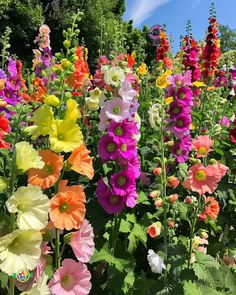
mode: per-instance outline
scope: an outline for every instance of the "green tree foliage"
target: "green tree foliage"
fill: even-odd
[[[227,26],[223,25],[220,25],[219,28],[221,43],[221,50],[223,53],[232,50],[236,50],[236,31],[235,29],[231,29]]]

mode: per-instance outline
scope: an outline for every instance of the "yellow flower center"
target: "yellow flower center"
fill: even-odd
[[[53,174],[52,173],[53,171],[53,167],[49,164],[45,164],[44,168],[43,168],[47,175]]]
[[[181,86],[181,81],[179,80],[174,83],[178,86]]]
[[[112,75],[112,81],[117,82],[119,80],[119,76],[118,75],[114,75],[113,77]]]
[[[119,186],[122,186],[126,184],[126,178],[124,176],[120,176],[119,178],[118,176],[117,182]]]
[[[207,147],[200,147],[198,151],[201,155],[206,155],[206,151],[207,153],[206,148]]]
[[[115,144],[113,143],[109,143],[107,146],[107,151],[110,152],[114,152],[115,150]]]
[[[115,204],[117,204],[119,199],[117,195],[111,195],[109,199],[110,201],[110,203]]]
[[[195,175],[196,179],[199,181],[204,181],[206,178],[206,172],[203,170],[198,170]]]
[[[58,136],[58,140],[63,140],[64,138],[64,134],[59,133]]]
[[[123,131],[121,127],[116,127],[115,130],[115,134],[118,136],[122,136],[123,135]]]
[[[181,155],[182,154],[182,150],[181,149],[177,149],[176,152],[177,155]]]

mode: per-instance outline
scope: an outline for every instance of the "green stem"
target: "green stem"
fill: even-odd
[[[10,295],[14,295],[15,294],[15,290],[14,279],[13,277],[10,277]]]
[[[190,239],[189,254],[188,265],[188,269],[190,269],[192,255],[193,247],[193,237],[195,232],[196,222],[197,222],[198,210],[199,207],[198,206],[195,208],[193,220],[192,224],[190,221]]]
[[[56,235],[55,250],[55,266],[57,270],[60,266],[60,234],[59,229],[56,229]]]
[[[118,215],[120,214],[115,214],[114,228],[113,237],[112,255],[114,256],[115,252],[115,251],[117,240],[119,233],[120,225],[122,217],[122,214]]]

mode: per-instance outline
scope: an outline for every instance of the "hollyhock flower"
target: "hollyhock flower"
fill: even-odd
[[[0,269],[4,272],[8,274],[9,276],[19,271],[19,269],[33,270],[37,266],[39,258],[41,253],[40,246],[42,241],[42,237],[39,231],[31,230],[26,231],[17,229],[10,233],[0,238]]]
[[[162,168],[158,167],[153,169],[153,174],[156,175],[161,175],[162,171]]]
[[[173,176],[169,176],[167,179],[167,187],[170,187],[175,188],[179,185],[179,181],[177,177]]]
[[[177,118],[175,117],[181,114],[189,114],[191,113],[191,109],[184,101],[178,100],[176,100],[171,103],[169,108],[168,113],[169,114],[171,118]]]
[[[126,160],[128,160],[132,159],[137,152],[137,150],[136,141],[131,139],[124,143],[119,144],[118,155],[122,157]]]
[[[168,196],[168,199],[170,203],[174,203],[177,199],[178,200],[179,197],[178,194],[172,194]]]
[[[72,191],[79,195],[83,198],[83,202],[85,202],[85,197],[84,190],[82,185],[73,185],[67,186],[68,180],[64,180],[66,179],[62,180],[61,180],[58,185],[58,191],[61,192],[65,192]]]
[[[166,267],[162,258],[152,250],[150,249],[149,248],[147,258],[152,271],[152,272],[161,274],[163,269],[166,269]]]
[[[153,190],[155,191],[151,191],[149,195],[151,198],[158,198],[160,195],[160,191],[158,190]]]
[[[110,64],[110,60],[106,57],[108,56],[102,55],[104,56],[100,56],[98,60],[99,65],[109,65]]]
[[[162,226],[163,225],[159,222],[155,222],[157,223],[154,223],[147,228],[147,231],[149,235],[153,238],[154,238],[160,235]]]
[[[108,186],[104,183],[103,179],[100,179],[97,184],[96,193],[98,200],[99,203],[107,213],[112,214],[120,213],[125,206],[125,204],[124,197],[119,195],[115,195]]]
[[[0,148],[9,148],[10,146],[10,144],[3,140],[3,135],[0,134]]]
[[[227,174],[226,173],[229,169],[230,168],[226,166],[217,161],[214,160],[213,165],[214,166],[218,169],[220,174],[221,174],[221,177],[223,177]]]
[[[169,76],[169,78],[168,79],[171,84],[176,87],[188,86],[192,86],[191,77],[192,79],[192,72],[189,70],[188,70],[183,74],[185,75],[178,74],[173,76]]]
[[[52,151],[59,152],[70,152],[72,151],[83,143],[83,136],[80,128],[74,121],[70,120],[64,120],[54,119],[52,123],[52,128],[50,132],[50,136],[49,138],[51,146],[50,147]]]
[[[132,191],[132,192],[126,195],[124,199],[126,206],[130,208],[134,208],[135,204],[136,205],[138,197],[138,194],[134,191]]]
[[[88,220],[85,219],[79,230],[77,232],[73,232],[70,241],[70,245],[77,259],[82,262],[85,263],[89,262],[89,261],[92,256],[94,252],[95,247],[94,240],[94,236],[93,229],[91,225]]]
[[[105,131],[109,125],[109,120],[106,115],[106,111],[104,107],[102,107],[100,111],[99,118],[100,120],[98,125],[98,129],[101,131]]]
[[[182,114],[178,116],[178,117],[174,119],[173,123],[174,123],[172,127],[171,126],[171,130],[173,130],[173,132],[177,137],[181,136],[187,132],[189,131],[189,127],[191,123],[191,116],[186,114]]]
[[[44,163],[41,156],[39,156],[38,151],[35,150],[32,145],[25,141],[20,142],[16,143],[15,147],[16,149],[16,165],[18,169],[23,171],[24,172],[25,172],[31,168],[38,168],[40,169],[44,167]],[[27,162],[26,160],[27,158]]]
[[[214,197],[206,197],[205,200],[205,204],[204,211],[199,214],[199,217],[200,219],[205,221],[208,217],[211,219],[216,219],[219,213],[220,209],[218,201],[216,201]]]
[[[47,261],[46,260],[46,255],[53,253],[51,250],[51,249],[47,244],[47,242],[42,242],[41,247],[41,254],[39,262],[34,272],[34,278],[33,278],[35,282],[39,282],[38,281],[42,276],[44,272],[46,265]]]
[[[79,119],[82,118],[81,112],[80,111],[79,106],[76,100],[72,99],[68,99],[66,103],[66,111],[65,113],[64,120],[71,120],[75,122]]]
[[[141,63],[141,64],[137,69],[137,73],[142,76],[146,75],[148,71],[147,65],[145,63]]]
[[[230,127],[230,120],[225,116],[223,116],[221,120],[219,122],[220,125],[225,127],[228,128]]]
[[[125,120],[119,123],[112,121],[111,122],[108,129],[108,135],[112,136],[115,142],[120,143],[124,143],[128,140],[133,138],[133,134],[134,135],[139,133],[136,122]]]
[[[187,135],[183,137],[175,143],[172,149],[172,153],[175,158],[179,164],[180,163],[184,162],[188,159],[189,153],[191,149],[191,139],[190,135]]]
[[[201,135],[203,136],[198,136],[197,138],[192,140],[192,144],[195,149],[197,150],[197,154],[196,157],[198,158],[202,157],[206,157],[212,149],[213,144],[213,140],[210,139],[208,135]]]
[[[155,201],[155,206],[158,207],[162,207],[163,201],[163,199],[159,198],[158,197]]]
[[[156,104],[153,104],[149,110],[148,111],[149,117],[148,119],[150,124],[153,129],[158,130],[159,130],[159,127],[161,123],[160,112],[159,114],[160,109],[160,105]]]
[[[43,189],[46,189],[54,185],[59,178],[60,176],[61,171],[63,167],[63,157],[58,155],[54,153],[49,150],[39,150],[38,152],[39,156],[41,156],[43,161],[45,164],[43,168],[41,169],[37,169],[33,168],[28,170],[28,183],[39,186]]]
[[[140,163],[139,159],[137,155],[133,155],[133,157],[128,160],[127,160],[122,157],[118,158],[118,163],[121,168],[125,170],[130,170],[134,172],[135,178],[138,178],[140,175],[141,174],[140,169]]]
[[[56,228],[63,230],[70,230],[74,228],[76,229],[80,228],[85,216],[85,204],[84,206],[85,199],[85,195],[82,189],[77,193],[71,190],[64,192],[60,192],[53,197],[50,201],[50,218]]]
[[[193,94],[192,90],[188,87],[183,87],[179,88],[176,94],[176,98],[180,101],[186,106],[193,106],[193,102],[192,100]]]
[[[0,117],[0,135],[5,135],[5,134],[10,132],[9,120],[4,116],[6,115],[1,114]]]
[[[93,163],[92,164],[93,159],[94,158],[89,156],[90,152],[86,147],[85,144],[82,144],[82,145],[76,148],[72,153],[68,159],[68,163],[72,165],[72,166],[69,168],[78,173],[87,176],[90,180],[93,178],[94,174]]]
[[[203,165],[199,163],[194,165],[189,169],[188,175],[186,179],[182,184],[184,187],[188,189],[199,193],[200,194],[205,194],[207,191],[210,195],[211,194],[216,190],[218,182],[220,181],[222,177],[218,169],[213,165],[203,166]]]
[[[106,84],[111,85],[117,87],[123,82],[125,81],[125,75],[123,69],[117,66],[113,67],[111,67],[111,68],[104,71],[104,69],[106,68],[102,67],[102,72],[106,72],[104,74],[104,80]]]
[[[86,265],[80,262],[76,262],[71,259],[64,259],[62,262],[62,266],[56,270],[53,277],[49,283],[49,288],[52,295],[60,294],[75,295],[85,295],[89,294],[92,286],[90,281],[91,279],[91,275]]]
[[[171,73],[170,69],[169,71],[168,69],[165,73],[160,76],[157,77],[156,82],[156,86],[159,88],[163,89],[169,86],[170,84],[170,82],[168,78],[170,77]]]
[[[115,122],[119,122],[129,117],[129,113],[130,103],[124,101],[120,98],[117,97],[107,101],[105,103],[104,109],[105,107],[105,113],[107,117],[108,118],[114,120]]]
[[[232,128],[234,129],[230,129],[229,134],[230,140],[232,143],[236,143],[236,128]]]
[[[137,94],[137,91],[133,89],[132,85],[131,84],[131,83],[126,80],[121,84],[121,88],[119,88],[118,93],[122,98],[125,102],[130,103],[134,98]]]
[[[135,187],[135,177],[133,171],[129,170],[130,171],[125,171],[123,170],[118,173],[113,174],[110,179],[110,182],[112,186],[112,192],[116,195],[124,196],[134,191]]]
[[[20,293],[20,295],[49,295],[51,294],[49,288],[47,284],[48,276],[44,275],[41,277],[40,277],[38,281],[34,284],[33,285],[31,289],[24,292]]]
[[[17,218],[17,225],[19,229],[26,230],[31,229],[40,230],[45,227],[48,221],[49,204],[49,200],[47,195],[43,194],[40,188],[36,186],[29,184],[27,187],[23,186],[17,189],[17,191],[7,200],[6,205],[9,212],[14,213],[18,213]]]
[[[8,60],[8,66],[7,70],[8,68],[8,73],[10,78],[15,77],[17,74],[16,61],[10,57]]]
[[[98,152],[104,162],[107,161],[116,159],[118,156],[118,151],[119,147],[117,143],[114,141],[113,137],[108,135],[105,135],[101,137],[98,144]]]

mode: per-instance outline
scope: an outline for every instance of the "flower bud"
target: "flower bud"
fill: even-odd
[[[167,226],[170,228],[174,228],[175,226],[175,221],[173,219],[169,218],[167,221]]]
[[[162,226],[163,225],[159,222],[155,222],[157,223],[154,223],[147,228],[147,231],[149,235],[153,238],[154,238],[160,235]]]
[[[163,199],[161,198],[157,198],[157,200],[155,202],[155,206],[158,207],[162,207],[163,201]]]
[[[177,200],[178,200],[179,197],[178,194],[171,194],[168,198],[169,202],[172,203],[173,203]]]
[[[153,170],[153,174],[156,175],[160,175],[162,172],[162,168],[158,167],[159,168],[154,168]]]
[[[151,191],[149,195],[151,198],[156,198],[160,196],[160,191],[158,190],[153,190],[155,191]]]

